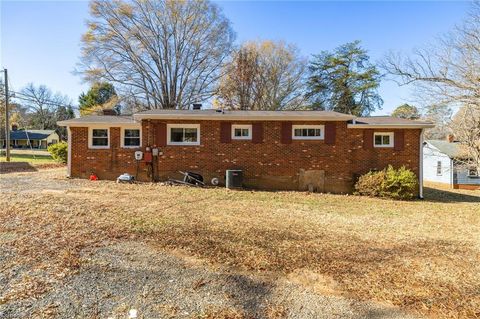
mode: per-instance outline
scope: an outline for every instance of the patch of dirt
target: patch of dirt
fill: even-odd
[[[287,275],[286,280],[291,282],[313,290],[315,292],[324,295],[339,295],[342,293],[339,289],[338,285],[332,277],[314,272],[308,269],[298,269],[293,272]]]

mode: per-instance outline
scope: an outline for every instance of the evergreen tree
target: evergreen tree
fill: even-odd
[[[345,44],[339,47],[332,52],[325,51],[315,56],[309,66],[310,75],[307,83],[308,87],[307,96],[311,102],[311,107],[315,109],[336,111],[338,112],[360,116],[368,115],[373,111],[381,108],[383,101],[377,91],[380,84],[380,74],[376,67],[369,62],[369,57],[366,51],[360,45],[359,41]]]
[[[118,99],[115,89],[112,84],[105,82],[99,82],[93,84],[91,88],[86,93],[82,93],[79,97],[79,104],[80,114],[85,115],[90,114],[100,109],[107,108],[113,108],[119,111],[117,103]]]
[[[406,103],[399,106],[392,112],[392,116],[394,117],[408,119],[417,119],[421,117],[419,110],[414,106]]]

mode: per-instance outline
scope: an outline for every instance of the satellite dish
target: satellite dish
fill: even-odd
[[[219,179],[215,177],[213,179],[212,177],[211,183],[213,186],[217,186],[219,183]]]

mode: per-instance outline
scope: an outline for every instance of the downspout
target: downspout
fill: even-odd
[[[454,160],[453,158],[449,158],[450,160],[450,188],[454,189]]]
[[[72,144],[71,142],[72,140],[71,135],[71,131],[69,125],[67,128],[67,141],[68,145],[67,158],[67,177],[71,177],[71,156],[72,156],[71,152],[72,148]]]
[[[425,198],[423,196],[423,154],[424,134],[424,130],[422,127],[420,137],[420,142],[419,161],[419,198],[421,199]]]

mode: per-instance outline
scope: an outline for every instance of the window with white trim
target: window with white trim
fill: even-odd
[[[89,147],[92,148],[109,148],[109,129],[107,128],[91,128],[89,131]]]
[[[252,138],[252,125],[238,125],[234,124],[233,126],[232,124],[232,139],[239,140],[251,140]]]
[[[141,145],[141,130],[138,128],[122,128],[122,147],[127,148],[133,148],[140,147]]]
[[[393,147],[394,145],[394,133],[392,132],[375,132],[374,135],[374,146],[377,147]]]
[[[292,125],[292,139],[301,140],[323,140],[324,138],[324,125]]]
[[[200,145],[200,124],[167,124],[167,145]]]
[[[438,176],[442,176],[442,163],[441,161],[437,161],[437,170],[436,175]]]
[[[468,177],[479,177],[479,173],[477,169],[473,167],[472,167],[468,169]]]

